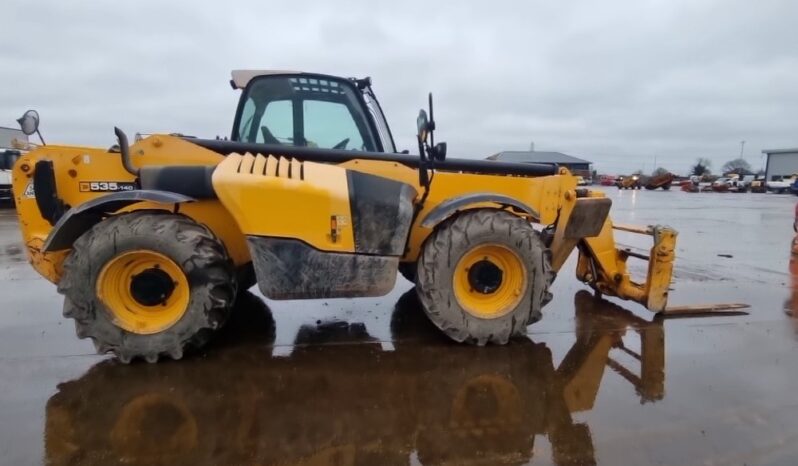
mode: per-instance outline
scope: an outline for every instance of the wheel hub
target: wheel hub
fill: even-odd
[[[503,279],[503,271],[495,264],[487,259],[482,259],[474,264],[469,268],[468,275],[469,284],[476,292],[484,294],[490,294],[496,292],[499,288]]]
[[[175,283],[168,274],[159,268],[153,267],[133,276],[130,285],[130,292],[132,297],[141,305],[150,307],[165,304],[175,289]]]

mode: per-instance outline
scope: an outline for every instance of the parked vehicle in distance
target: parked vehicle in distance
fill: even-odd
[[[719,178],[712,183],[712,190],[718,192],[724,192],[743,193],[748,191],[748,187],[745,183],[745,179],[740,177],[741,176],[733,174]]]
[[[735,192],[744,193],[749,190],[749,183],[746,183],[745,178],[735,178],[730,181],[730,191]]]
[[[601,175],[600,180],[600,185],[605,186],[612,186],[616,185],[616,177],[612,175]]]
[[[749,188],[752,193],[765,193],[766,191],[765,181],[765,177],[761,175],[756,175],[750,183]]]
[[[675,176],[671,173],[664,173],[666,174],[651,177],[646,181],[645,188],[648,190],[654,190],[660,188],[664,190],[669,190],[672,184]]]
[[[21,154],[21,152],[17,150],[0,150],[0,204],[4,204],[9,203],[13,204],[14,200],[12,190],[12,179],[11,170],[14,164]]]
[[[798,174],[794,174],[788,177],[783,177],[780,179],[768,181],[765,183],[766,189],[769,192],[780,194],[786,193],[790,190],[791,186],[798,178]]]
[[[729,191],[729,187],[728,183],[731,179],[724,177],[722,177],[715,180],[711,185],[712,191],[717,192],[725,192]]]
[[[577,185],[580,186],[585,186],[590,184],[587,179],[586,180],[583,176],[577,175],[575,177],[577,181]]]
[[[747,192],[747,187],[742,179],[738,177],[722,177],[711,183],[712,191],[717,192]]]
[[[690,192],[692,193],[699,192],[699,178],[695,176],[692,176],[688,179],[680,181],[680,187],[681,191]]]
[[[0,204],[3,204],[13,200],[13,197],[11,187],[11,172],[7,170],[0,169]]]
[[[629,176],[620,176],[617,178],[616,185],[619,189],[641,189],[642,186],[639,175],[633,175]]]

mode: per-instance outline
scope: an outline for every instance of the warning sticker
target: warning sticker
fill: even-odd
[[[34,185],[32,181],[27,184],[27,185],[24,191],[23,196],[23,197],[28,198],[35,198],[35,196]]]

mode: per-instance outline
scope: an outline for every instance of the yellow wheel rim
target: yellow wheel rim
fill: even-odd
[[[497,244],[484,244],[473,248],[461,257],[455,268],[453,284],[455,297],[462,308],[477,318],[492,319],[506,315],[516,307],[523,297],[527,286],[527,270],[520,257],[513,251],[505,246]]]
[[[153,334],[169,328],[183,316],[189,304],[190,290],[187,278],[180,267],[168,257],[157,252],[141,250],[123,253],[113,258],[104,266],[99,275],[96,284],[97,295],[113,318],[114,324],[127,331],[138,334]]]

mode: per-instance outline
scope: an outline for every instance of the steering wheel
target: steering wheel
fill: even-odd
[[[350,140],[350,138],[345,138],[345,139],[336,144],[332,149],[338,150],[342,150],[345,149],[348,144]]]

